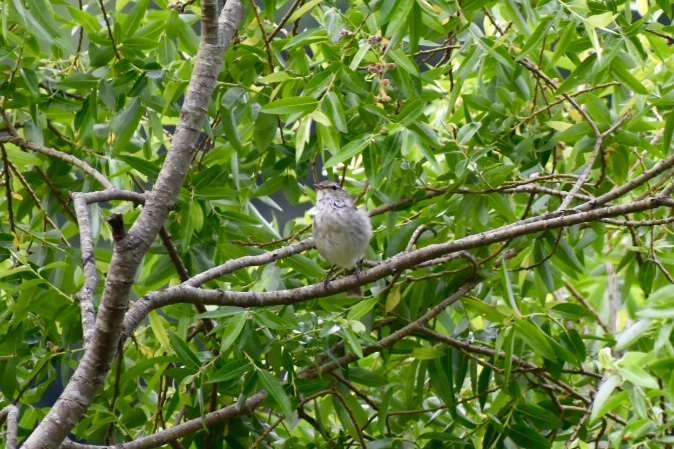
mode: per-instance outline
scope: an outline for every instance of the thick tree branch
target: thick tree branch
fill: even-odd
[[[314,247],[313,239],[310,238],[299,243],[283,247],[273,251],[253,256],[247,256],[231,260],[221,265],[205,271],[193,277],[186,283],[191,286],[198,287],[209,281],[242,268],[263,265],[301,252]],[[644,172],[632,180],[623,184],[600,196],[595,198],[579,194],[574,196],[587,201],[574,209],[580,211],[589,211],[605,204],[625,194],[674,167],[674,155],[657,163],[653,168]],[[571,195],[571,193],[558,191],[541,187],[534,187],[530,188],[519,185],[501,190],[497,189],[493,192],[510,193],[545,193],[559,195]],[[417,201],[413,198],[406,198],[395,202],[386,204],[370,210],[370,216],[374,216],[410,205]],[[447,193],[449,189],[443,189],[427,190],[424,201]],[[476,192],[459,190],[458,193],[487,193],[490,191]],[[528,221],[536,221],[550,216],[528,218]]]
[[[78,193],[84,200],[88,204],[118,200],[123,200],[130,201],[136,204],[144,204],[145,200],[145,194],[131,191],[114,188],[104,190],[91,192],[84,192]]]
[[[102,300],[91,341],[80,364],[59,398],[46,417],[24,444],[25,449],[58,447],[87,409],[104,382],[118,349],[124,315],[128,306],[128,297],[137,269],[150,245],[159,232],[167,215],[173,206],[186,175],[206,116],[226,47],[231,41],[245,10],[237,0],[229,0],[217,19],[217,2],[213,0],[203,0],[202,5],[202,38],[194,68],[172,144],[153,190],[145,197],[145,205],[140,215],[123,239],[116,241]],[[35,145],[14,137],[12,142],[25,148],[34,149]],[[114,187],[104,178],[93,176],[107,188]],[[57,156],[75,159],[70,156],[48,149]],[[85,165],[90,175],[101,175]],[[73,165],[83,166],[82,161],[73,160]]]
[[[80,304],[84,343],[85,347],[90,344],[93,333],[95,321],[95,316],[94,297],[98,284],[99,279],[95,261],[94,247],[89,218],[89,213],[84,195],[75,193],[71,194],[74,203],[74,207],[78,222],[83,268],[85,276],[85,283],[76,295],[76,297]]]
[[[122,445],[108,446],[85,445],[72,442],[68,442],[63,445],[67,449],[144,449],[158,446],[167,442],[195,432],[203,427],[211,425],[230,417],[249,414],[267,397],[268,393],[263,390],[250,397],[238,408],[235,404],[205,415],[204,419],[195,419],[149,436]],[[381,340],[376,344],[363,348],[363,355],[367,356],[392,345],[417,331],[428,322],[466,294],[482,281],[478,277],[468,281],[454,293],[442,301],[421,317]],[[350,354],[335,360],[327,362],[318,367],[307,368],[298,375],[305,379],[311,379],[360,359],[356,354]]]
[[[244,292],[200,289],[194,279],[174,287],[148,294],[142,301],[138,301],[128,313],[124,321],[124,330],[128,336],[151,310],[168,305],[182,302],[187,303],[252,307],[291,304],[346,291],[351,288],[364,285],[413,267],[425,262],[459,251],[483,247],[517,237],[549,230],[647,210],[662,206],[672,207],[674,201],[659,196],[622,205],[609,206],[585,212],[566,211],[553,213],[531,220],[526,220],[449,242],[430,245],[407,253],[399,254],[364,272],[332,281],[326,286],[323,282],[288,290],[261,292]],[[313,243],[310,239],[271,253],[232,260],[228,268],[231,270],[275,260],[294,254],[304,249],[310,248]]]
[[[14,449],[17,447],[18,435],[18,424],[19,408],[15,405],[11,404],[0,410],[0,424],[6,420],[7,429],[6,436],[6,449]]]
[[[208,413],[202,417],[193,419],[156,433],[127,443],[107,446],[82,444],[69,441],[64,442],[62,449],[148,449],[162,446],[178,439],[214,425],[236,416],[249,415],[266,399],[268,395],[266,391],[260,391],[241,403],[235,403],[213,412]]]

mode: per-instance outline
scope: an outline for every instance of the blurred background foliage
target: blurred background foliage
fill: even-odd
[[[374,237],[365,258],[376,263],[411,248],[446,242],[555,211],[583,173],[589,175],[571,205],[578,205],[621,186],[630,187],[614,204],[624,204],[653,195],[671,182],[671,171],[644,183],[630,182],[670,156],[674,119],[674,53],[670,1],[371,0],[245,1],[246,16],[226,56],[196,155],[167,228],[190,276],[241,256],[261,254],[309,236],[315,180],[339,178],[362,205],[373,211]],[[264,388],[271,394],[260,411],[184,438],[182,447],[277,447],[460,448],[672,447],[674,287],[670,209],[659,208],[609,221],[595,221],[474,248],[465,256],[419,267],[370,284],[362,302],[340,295],[292,305],[257,308],[213,307],[201,315],[190,305],[175,305],[151,313],[127,344],[104,390],[74,433],[78,439],[95,444],[128,442],[175,422],[221,408]],[[199,2],[6,0],[0,4],[0,145],[3,169],[0,208],[0,407],[15,401],[21,408],[20,437],[34,429],[82,356],[82,334],[76,294],[84,281],[77,226],[69,193],[104,188],[71,162],[27,149],[25,141],[64,152],[96,168],[121,190],[151,190],[171,141],[199,43]],[[313,250],[265,265],[238,270],[208,283],[207,287],[243,291],[275,291],[324,281],[329,265]],[[417,332],[344,368],[310,380],[299,373],[346,353],[355,355],[417,319],[479,272],[483,282],[429,323],[429,331]],[[130,226],[140,207],[124,200],[90,206],[97,268],[104,277],[113,251],[106,217],[119,212]],[[179,283],[181,278],[159,239],[147,254],[134,286],[134,301],[151,291]],[[199,318],[214,318],[218,324],[208,336],[198,332]]]

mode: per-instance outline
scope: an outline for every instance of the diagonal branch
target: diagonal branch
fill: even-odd
[[[158,446],[167,442],[195,432],[201,429],[235,416],[251,414],[257,406],[261,404],[268,395],[267,391],[263,390],[251,396],[240,405],[233,404],[217,411],[206,414],[203,418],[197,418],[175,426],[157,433],[122,445],[108,446],[100,446],[66,442],[63,447],[67,449],[144,449]],[[442,301],[421,317],[374,344],[363,348],[363,356],[367,356],[392,345],[406,337],[418,331],[448,307],[465,295],[483,280],[474,278],[465,283],[454,293]],[[356,354],[350,354],[336,360],[327,362],[320,366],[308,368],[299,373],[299,377],[306,379],[312,379],[346,364],[352,363],[360,359]]]
[[[12,191],[12,186],[9,163],[7,155],[4,144],[0,143],[0,152],[2,156],[5,189],[7,205],[8,217],[10,233],[16,236],[13,210]]]
[[[74,156],[55,149],[38,144],[24,139],[18,136],[1,136],[0,143],[11,143],[22,148],[38,152],[63,161],[78,168],[101,184],[105,189],[113,189],[114,185],[101,173],[86,162]]]
[[[380,351],[384,348],[389,347],[406,337],[425,327],[428,322],[439,315],[448,307],[460,299],[471,291],[475,287],[482,282],[481,278],[476,277],[469,280],[465,283],[455,292],[446,298],[422,316],[380,340],[375,344],[364,347],[362,351],[364,357]],[[356,354],[349,354],[332,361],[328,362],[318,367],[313,367],[307,368],[298,374],[300,378],[311,379],[333,370],[341,366],[346,365],[360,359]]]
[[[79,229],[83,268],[85,276],[85,283],[76,295],[76,299],[79,301],[81,310],[81,317],[83,332],[83,336],[85,347],[90,344],[92,338],[95,321],[94,295],[98,286],[99,277],[95,262],[94,247],[88,210],[84,194],[76,193],[72,193],[71,197],[73,201]]]
[[[268,396],[267,391],[260,391],[247,399],[241,403],[235,403],[218,410],[206,414],[202,417],[193,419],[164,430],[121,445],[120,444],[107,446],[83,444],[70,441],[66,441],[61,447],[65,449],[148,449],[162,446],[185,436],[196,433],[198,431],[237,416],[247,415],[252,414],[256,407],[260,405]]]
[[[509,240],[521,236],[598,220],[647,210],[662,206],[672,207],[674,200],[660,197],[655,197],[622,205],[609,206],[585,212],[566,211],[553,213],[540,217],[535,221],[526,220],[449,242],[430,245],[414,251],[399,254],[364,272],[333,281],[326,286],[323,282],[293,289],[267,292],[209,290],[198,288],[191,281],[163,290],[150,293],[142,301],[138,301],[127,314],[124,320],[124,331],[128,336],[151,310],[171,304],[184,303],[222,305],[230,305],[242,307],[252,307],[293,304],[346,291],[351,288],[364,285],[413,267],[421,263],[459,251],[488,246],[492,244]],[[284,249],[283,254],[287,256],[294,254],[301,248],[311,247],[308,240]],[[281,250],[259,256],[237,259],[250,261],[253,257],[259,262],[264,258],[278,259]]]

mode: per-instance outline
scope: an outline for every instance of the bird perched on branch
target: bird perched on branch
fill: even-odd
[[[316,185],[317,196],[316,213],[313,224],[313,230],[315,245],[321,255],[333,265],[326,279],[326,286],[330,279],[330,275],[336,266],[344,269],[347,275],[358,271],[360,262],[369,244],[372,234],[372,227],[368,213],[363,209],[358,209],[352,197],[337,183],[330,181],[324,181]],[[356,287],[346,292],[353,297],[363,295],[362,287]]]

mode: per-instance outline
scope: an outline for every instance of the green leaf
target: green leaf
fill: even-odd
[[[374,373],[367,369],[356,367],[349,367],[348,374],[348,379],[356,383],[369,387],[376,388],[383,387],[389,384],[389,380],[385,377],[381,375]]]
[[[202,229],[204,221],[203,211],[200,204],[195,202],[189,202],[187,206],[189,213],[189,217],[191,228],[198,232]]]
[[[428,363],[428,372],[433,389],[438,396],[445,404],[452,415],[452,416],[456,415],[454,408],[456,405],[456,400],[452,370],[446,366],[447,356],[443,359],[435,359]]]
[[[377,297],[373,297],[363,300],[359,301],[356,305],[351,308],[348,314],[346,319],[349,321],[355,321],[359,320],[372,310],[377,304],[379,300]]]
[[[534,31],[529,37],[522,48],[516,59],[519,60],[527,56],[531,52],[535,49],[537,49],[542,40],[550,33],[550,24],[554,17],[546,17],[540,22]]]
[[[331,402],[337,416],[342,426],[349,435],[357,435],[359,431],[349,413],[347,410],[345,405],[339,398],[336,394],[331,395],[332,400]]]
[[[268,75],[258,78],[258,83],[270,84],[282,82],[291,79],[291,75],[285,71],[277,71]]]
[[[244,377],[250,370],[252,366],[251,362],[243,363],[239,360],[232,360],[227,363],[221,368],[211,375],[205,383],[218,383],[234,381],[238,381]]]
[[[283,387],[279,379],[271,374],[270,372],[264,369],[258,370],[258,377],[263,387],[280,407],[282,413],[286,419],[290,419],[293,415],[293,409],[290,400]]]
[[[586,57],[564,81],[558,88],[556,93],[559,94],[566,93],[579,84],[583,82],[586,76],[594,75],[591,71],[594,67],[597,57],[594,53]]]
[[[363,358],[363,353],[361,344],[358,336],[350,329],[346,328],[342,328],[340,333],[344,338],[346,343],[353,353],[359,358]]]
[[[547,449],[551,448],[551,443],[536,431],[538,430],[521,424],[516,424],[507,428],[507,435],[520,447],[530,449]]]
[[[503,282],[505,288],[506,296],[508,303],[517,316],[521,316],[513,292],[509,274],[506,265],[505,259],[502,259],[501,268],[501,278]]]
[[[156,179],[159,173],[159,166],[151,161],[141,158],[133,156],[127,155],[119,155],[118,159],[126,163],[135,170],[140,173],[151,178],[152,179]]]
[[[13,145],[7,145],[5,150],[7,154],[8,160],[14,164],[20,167],[33,166],[43,166],[46,162],[39,156],[31,153],[20,149]]]
[[[326,277],[326,272],[318,263],[315,259],[302,255],[296,255],[283,259],[285,265],[311,279],[322,278]]]
[[[277,118],[270,114],[258,114],[255,120],[253,138],[253,142],[257,150],[261,152],[267,149],[271,144],[276,136],[278,127],[278,122]]]
[[[575,124],[571,126],[556,136],[554,140],[564,142],[569,144],[574,143],[584,137],[592,135],[592,129],[587,122],[583,121]]]
[[[295,48],[317,43],[322,42],[328,41],[329,38],[325,30],[318,28],[311,28],[293,37],[283,48],[283,50],[290,50]]]
[[[115,140],[113,150],[113,154],[118,155],[123,152],[129,152],[129,144],[131,139],[136,131],[142,117],[143,112],[139,98],[134,98],[131,102],[128,107],[123,110],[113,121],[112,125],[112,129],[115,135]]]
[[[411,75],[415,77],[420,77],[419,69],[415,61],[407,55],[400,49],[391,49],[387,52],[387,56],[395,63],[397,67],[403,70]]]
[[[342,133],[347,133],[348,131],[347,124],[342,104],[335,92],[331,91],[326,95],[324,106],[324,110],[337,130]]]
[[[468,297],[461,300],[463,304],[467,309],[475,312],[486,319],[495,323],[505,323],[510,317],[500,311],[497,307],[486,304],[482,301],[477,300],[473,298]]]
[[[623,350],[629,347],[638,339],[645,335],[650,329],[653,323],[651,319],[641,319],[630,326],[618,335],[616,339],[616,344],[614,349],[617,351]],[[663,317],[661,313],[659,317]]]
[[[532,404],[523,403],[517,405],[516,413],[520,415],[535,425],[536,429],[545,429],[545,430],[562,428],[564,424],[554,412]]]
[[[243,329],[248,319],[248,312],[243,312],[237,314],[232,317],[227,325],[224,330],[222,336],[222,340],[220,346],[220,351],[224,352],[230,348],[234,342],[238,337]]]
[[[364,410],[363,406],[359,400],[347,387],[342,384],[338,384],[337,389],[340,394],[342,399],[346,404],[350,411],[358,426],[362,428],[368,424],[368,413]]]
[[[535,269],[536,273],[549,292],[555,291],[555,278],[554,273],[547,258],[547,252],[544,241],[541,239],[537,239],[534,243],[534,248],[533,252],[534,260],[536,264]]]
[[[139,0],[134,2],[133,6],[126,17],[126,20],[123,21],[124,35],[130,37],[134,35],[140,26],[147,10],[150,0]],[[155,39],[155,44],[157,42]]]
[[[657,266],[653,261],[646,259],[641,264],[639,267],[638,277],[639,283],[645,295],[650,295],[657,272]]]
[[[467,0],[461,3],[461,8],[464,13],[474,11],[482,8],[494,0]]]
[[[556,45],[553,53],[546,65],[546,70],[553,66],[560,58],[563,54],[567,52],[572,42],[577,36],[576,27],[576,23],[573,21],[569,21],[561,35]]]
[[[55,14],[50,2],[43,0],[26,0],[27,10],[24,6],[21,0],[11,0],[10,4],[12,5],[25,25],[26,30],[33,34],[38,38],[49,44],[53,44],[57,46],[67,54],[71,54],[75,51],[70,41],[64,38],[60,29],[54,18]],[[6,15],[6,8],[1,9]]]
[[[618,80],[623,83],[629,88],[633,91],[638,94],[644,95],[648,95],[649,93],[648,89],[627,70],[617,57],[611,65],[611,72],[615,77]]]
[[[531,322],[523,320],[515,321],[514,327],[519,335],[525,343],[541,356],[551,361],[557,361],[557,356],[552,347],[546,334],[539,329],[536,325]]]
[[[613,394],[614,390],[622,383],[622,378],[618,375],[613,375],[613,376],[606,378],[601,384],[599,388],[592,404],[592,409],[590,417],[590,422],[595,422],[609,412],[614,410],[618,406],[625,402],[628,398],[627,391],[623,391],[617,394]]]
[[[169,330],[168,336],[172,346],[178,357],[186,366],[194,369],[198,369],[200,367],[201,363],[197,355],[192,351],[187,343],[183,339],[173,332]]]
[[[326,150],[331,153],[337,153],[340,147],[340,140],[336,127],[332,126],[326,126],[319,123],[316,126],[321,151],[322,150]]]
[[[504,353],[505,351],[504,368],[504,380],[509,381],[511,375],[512,369],[514,351],[515,335],[515,331],[514,327],[507,328],[503,343]]]
[[[207,318],[222,318],[237,315],[245,314],[246,310],[240,307],[228,306],[224,307],[220,307],[214,310],[202,313],[196,316],[200,319]]]
[[[26,4],[28,7],[30,12],[35,19],[49,32],[51,36],[56,36],[60,34],[59,28],[54,18],[54,11],[51,6],[51,3],[44,0],[26,0]]]
[[[315,6],[322,2],[319,0],[311,0],[303,5],[294,12],[288,20],[289,23],[292,23],[299,19],[308,12],[312,10]]]
[[[415,54],[418,50],[422,32],[426,29],[422,24],[424,19],[424,15],[422,9],[417,1],[413,1],[412,4],[411,14],[407,15],[407,23],[409,31],[409,36],[410,52]],[[431,16],[428,21],[433,24],[428,26],[435,28],[435,22]]]
[[[101,80],[100,80],[94,76],[87,73],[73,73],[62,79],[60,84],[63,86],[68,87],[72,89],[94,89],[97,87]]]
[[[419,118],[423,115],[424,111],[427,106],[426,102],[422,101],[418,99],[414,99],[406,104],[398,116],[396,117],[398,122],[399,123],[404,126],[408,126],[413,124],[417,122]]]
[[[71,6],[67,6],[68,9],[73,18],[79,25],[83,27],[86,32],[91,35],[96,33],[100,30],[100,26],[96,18],[92,15],[87,12]]]
[[[190,24],[180,18],[178,24],[177,34],[179,41],[188,53],[192,55],[196,55],[199,45],[200,39]]]
[[[618,367],[618,372],[623,378],[625,380],[635,385],[645,388],[658,389],[659,385],[656,379],[647,372],[641,367],[637,365],[626,365]]]
[[[378,24],[381,28],[390,21],[394,15],[400,11],[400,6],[403,0],[392,0],[381,4],[381,8],[379,12]]]
[[[391,404],[395,390],[394,388],[386,388],[378,411],[377,420],[378,429],[380,434],[386,434],[387,430],[388,416],[390,410]]]
[[[306,144],[309,143],[311,127],[313,123],[312,117],[308,117],[308,118],[301,120],[298,126],[295,143],[296,145],[296,151],[295,160],[298,164],[302,158]],[[317,126],[323,126],[318,124]]]
[[[560,237],[559,241],[557,244],[557,251],[555,252],[554,259],[562,262],[562,264],[557,264],[570,269],[564,271],[571,276],[575,277],[575,274],[584,272],[584,268],[573,249],[564,237]]]
[[[369,138],[365,137],[361,137],[351,141],[325,162],[324,168],[329,168],[334,166],[345,161],[350,158],[356,156],[368,146],[370,142]]]
[[[412,351],[412,356],[417,360],[429,360],[441,358],[446,355],[446,351],[442,348],[414,348]]]
[[[492,44],[489,39],[478,38],[474,41],[493,58],[500,64],[510,70],[515,70],[515,64],[512,57],[511,57],[506,48],[497,43]]]
[[[392,36],[404,29],[404,28],[408,23],[411,10],[416,1],[414,0],[396,0],[395,12],[390,18],[386,27],[386,35]]]
[[[262,107],[261,112],[268,114],[282,115],[297,114],[305,115],[315,110],[318,106],[318,102],[315,98],[302,96],[298,97],[291,97],[285,98],[268,103]]]
[[[562,303],[554,306],[550,310],[560,314],[566,319],[580,319],[584,318],[589,319],[592,321],[596,321],[594,314],[589,311],[584,307],[580,305],[571,303]]]
[[[480,405],[480,409],[484,410],[488,397],[488,392],[493,372],[491,368],[487,367],[482,367],[478,379],[476,392],[479,397],[478,400]],[[507,382],[509,378],[504,376],[504,380]]]
[[[163,321],[160,316],[156,311],[151,311],[148,315],[150,326],[155,336],[162,347],[167,348],[171,347],[168,334]]]
[[[582,97],[584,101],[590,115],[594,120],[606,126],[611,126],[611,115],[609,109],[607,105],[607,100],[602,99],[595,95],[588,93]]]

